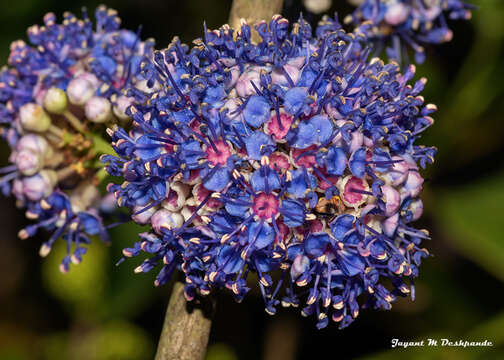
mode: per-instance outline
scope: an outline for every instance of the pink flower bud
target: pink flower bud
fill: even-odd
[[[102,123],[106,122],[112,118],[112,112],[111,105],[109,100],[103,97],[98,96],[94,96],[88,100],[85,105],[85,110],[86,118],[91,121],[97,123]]]
[[[153,214],[157,211],[157,207],[153,207],[149,209],[141,212],[135,215],[132,215],[132,219],[138,224],[143,225],[148,224]],[[146,206],[149,206],[147,205],[143,206],[135,206],[133,209],[133,213],[135,213],[141,210]]]
[[[392,185],[397,186],[403,184],[406,180],[408,176],[409,166],[408,162],[407,162],[402,158],[398,156],[393,156],[392,159],[394,161],[398,161],[391,165],[389,169],[385,172],[378,176],[387,183]]]
[[[404,193],[409,195],[414,198],[415,197],[417,197],[422,189],[422,185],[424,181],[424,180],[420,174],[417,170],[411,170],[408,172],[408,176],[403,188]]]
[[[238,79],[236,83],[235,90],[236,88],[237,94],[241,97],[246,97],[251,95],[256,94],[256,92],[251,82],[253,82],[258,89],[262,88],[261,87],[260,82],[260,74],[259,69],[252,69],[243,73]]]
[[[306,271],[309,265],[310,261],[308,257],[304,255],[300,254],[295,257],[292,266],[290,270],[292,279],[295,279],[300,275]]]
[[[416,200],[412,201],[408,207],[408,210],[411,211],[412,215],[412,217],[411,221],[415,221],[419,219],[421,216],[423,212],[423,203],[421,199],[414,199]]]
[[[17,179],[14,179],[12,187],[12,192],[16,199],[20,200],[24,199],[23,190],[23,179],[19,178],[15,178]]]
[[[130,118],[129,117],[126,113],[126,111],[131,104],[133,103],[134,99],[135,98],[123,96],[118,97],[113,107],[113,112],[115,116],[122,120],[126,120]]]
[[[290,84],[287,77],[285,75],[284,71],[286,72],[294,84],[296,84],[300,76],[301,72],[298,68],[292,65],[287,64],[283,66],[284,72],[282,68],[276,69],[271,73],[272,83],[275,84],[282,85],[286,86]]]
[[[42,170],[37,174],[23,179],[23,194],[30,200],[34,201],[38,201],[47,196],[51,194],[55,185],[57,181],[57,177],[56,173],[52,170]]]
[[[154,213],[151,219],[152,226],[154,230],[158,233],[162,233],[163,229],[168,229],[178,228],[183,225],[184,221],[183,216],[179,213],[169,211],[165,209],[160,209]]]
[[[366,202],[368,195],[369,187],[366,181],[351,175],[345,177],[338,180],[338,187],[343,201],[346,206],[356,208]]]
[[[385,203],[385,216],[391,216],[395,213],[396,213],[399,208],[400,204],[400,197],[399,193],[396,189],[389,185],[385,185],[381,187],[382,193],[383,194],[382,199]]]
[[[16,153],[15,163],[18,169],[23,175],[27,176],[31,176],[38,172],[42,168],[44,164],[44,159],[43,155],[34,151],[30,149],[25,149]]]
[[[384,18],[387,23],[393,26],[401,25],[409,16],[410,8],[402,3],[398,2],[393,2],[392,4],[388,5],[386,13]]]
[[[84,77],[77,77],[69,82],[67,89],[67,93],[70,103],[81,106],[83,105],[90,99],[94,96],[95,92],[95,88],[92,83]]]
[[[45,156],[50,150],[50,146],[45,138],[39,135],[35,134],[27,134],[22,137],[16,144],[16,151],[31,150],[37,153],[41,153]]]
[[[399,213],[396,213],[390,217],[386,218],[382,223],[382,229],[384,234],[389,237],[393,237],[394,234],[398,226],[399,218]]]
[[[349,152],[351,153],[353,152],[362,146],[364,138],[364,137],[361,131],[357,130],[353,132],[352,131],[352,136],[351,141],[349,145]]]

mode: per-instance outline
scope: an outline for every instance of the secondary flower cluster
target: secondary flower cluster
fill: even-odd
[[[436,108],[419,96],[427,80],[423,79],[409,85],[415,71],[412,65],[402,74],[397,63],[371,59],[359,35],[344,32],[337,20],[324,18],[313,36],[311,26],[301,18],[290,30],[288,20],[275,15],[269,23],[261,22],[255,27],[262,39],[258,44],[251,42],[251,28],[245,23],[236,31],[225,25],[218,30],[208,31],[190,48],[175,38],[167,49],[154,52],[152,60],[142,63],[143,75],[156,90],[150,95],[131,92],[138,102],[126,111],[134,120],[130,132],[118,126],[108,129],[118,156],[102,156],[111,175],[123,177],[124,183],[108,185],[120,205],[130,208],[134,222],[151,225],[151,231],[141,234],[139,243],[122,251],[127,258],[145,252],[153,255],[136,268],[136,272],[147,272],[162,263],[155,285],[165,284],[176,269],[185,274],[185,295],[189,301],[197,294],[205,295],[217,288],[230,288],[238,301],[243,300],[255,278],[264,298],[266,311],[274,315],[277,305],[302,307],[302,315],[315,315],[318,328],[325,327],[331,319],[346,328],[357,316],[361,307],[389,308],[397,296],[414,295],[413,279],[417,276],[421,259],[429,254],[420,244],[430,236],[427,231],[414,229],[410,224],[422,215],[422,203],[419,197],[423,181],[418,169],[432,162],[436,149],[414,144],[433,121],[430,115]]]
[[[100,235],[104,241],[108,239],[100,213],[111,211],[116,201],[99,192],[97,186],[107,173],[101,169],[100,154],[113,152],[105,137],[105,124],[112,122],[127,122],[129,118],[124,112],[134,99],[125,96],[124,87],[146,87],[139,66],[143,55],[152,54],[153,41],[141,42],[137,33],[120,29],[120,21],[115,11],[101,6],[96,11],[96,29],[84,11],[83,20],[65,12],[63,24],[58,24],[54,14],[48,13],[44,18],[44,26],[35,25],[27,30],[31,46],[20,40],[12,43],[9,64],[0,71],[0,124],[3,137],[7,139],[12,151],[10,158],[11,165],[0,169],[0,185],[5,196],[11,193],[17,198],[18,206],[26,209],[26,217],[37,222],[18,232],[22,239],[32,237],[41,227],[53,233],[41,247],[40,254],[46,256],[57,239],[61,237],[68,243],[67,254],[61,264],[61,271],[67,271],[71,262],[79,264],[92,235]]]
[[[352,23],[357,26],[356,31],[360,31],[366,34],[370,40],[377,42],[377,53],[380,53],[385,45],[388,57],[399,61],[407,57],[408,47],[412,48],[415,53],[415,62],[422,63],[425,59],[424,44],[438,44],[451,41],[453,34],[448,26],[446,16],[450,19],[470,19],[473,6],[461,0],[361,0],[356,10],[345,18],[345,22]]]

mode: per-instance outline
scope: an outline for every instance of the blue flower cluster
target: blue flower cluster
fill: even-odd
[[[424,44],[438,44],[450,41],[454,35],[448,26],[446,15],[450,19],[470,19],[474,6],[462,0],[361,0],[356,10],[344,20],[348,23],[352,23],[357,26],[356,31],[366,34],[370,40],[377,42],[377,53],[381,52],[385,46],[388,57],[399,61],[408,56],[408,46],[414,50],[416,63],[422,63],[425,59]]]
[[[26,217],[37,222],[18,232],[22,240],[32,236],[40,229],[49,230],[53,235],[41,246],[40,255],[48,255],[54,242],[61,237],[67,242],[67,254],[62,262],[61,271],[68,271],[70,262],[79,264],[92,235],[100,235],[104,241],[108,239],[101,216],[116,206],[113,197],[100,193],[97,186],[107,173],[102,169],[98,157],[104,153],[113,152],[106,140],[105,124],[120,122],[125,125],[129,118],[124,111],[135,99],[126,96],[125,88],[133,87],[141,91],[146,89],[146,81],[141,75],[139,66],[143,56],[152,54],[154,43],[150,40],[142,42],[138,34],[120,28],[120,21],[115,11],[101,6],[96,11],[96,28],[84,12],[82,20],[66,12],[62,24],[57,23],[54,13],[45,15],[43,26],[34,25],[28,29],[29,45],[21,40],[12,43],[9,64],[0,70],[0,131],[11,147],[10,165],[1,169],[0,187],[5,195],[12,194],[16,197],[18,205],[26,210]]]
[[[429,231],[416,229],[410,224],[421,216],[423,207],[419,195],[424,181],[418,169],[432,162],[437,149],[414,144],[433,121],[429,115],[437,109],[419,96],[426,82],[424,78],[410,84],[415,72],[413,64],[403,74],[397,63],[371,59],[360,35],[344,32],[337,20],[324,18],[313,35],[311,26],[302,18],[290,27],[287,20],[276,14],[269,23],[262,21],[255,27],[262,40],[257,43],[251,41],[251,28],[244,21],[237,31],[226,25],[214,31],[205,29],[203,38],[195,40],[192,49],[175,38],[166,50],[155,51],[151,60],[141,63],[142,74],[154,91],[149,95],[132,90],[129,94],[138,101],[126,111],[134,120],[129,132],[117,125],[108,129],[117,156],[102,156],[110,175],[122,177],[123,183],[108,185],[120,205],[131,209],[133,221],[152,226],[133,247],[124,249],[124,257],[132,257],[144,252],[152,255],[136,268],[136,272],[147,272],[162,264],[155,285],[165,284],[177,269],[185,274],[185,295],[189,301],[197,294],[205,295],[218,288],[229,288],[238,301],[243,300],[255,278],[264,298],[266,312],[274,314],[278,305],[302,307],[302,315],[315,315],[318,329],[327,326],[330,318],[344,328],[356,318],[361,307],[389,309],[397,296],[414,296],[414,283],[421,260],[430,254],[422,246],[422,240],[429,239]]]

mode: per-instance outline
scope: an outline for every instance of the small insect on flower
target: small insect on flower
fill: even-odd
[[[337,215],[341,214],[345,211],[345,207],[339,195],[335,195],[329,199],[323,197],[319,199],[317,205],[315,206],[314,213],[316,215],[323,218],[327,218],[327,221],[330,222],[335,219]]]
[[[118,123],[127,126],[131,119],[125,115],[125,108],[135,101],[135,97],[144,95],[146,79],[140,74],[139,65],[144,56],[150,56],[154,45],[152,40],[140,41],[139,34],[121,28],[116,11],[100,6],[95,12],[96,24],[95,28],[84,9],[82,20],[66,12],[62,24],[57,23],[55,14],[49,13],[45,16],[43,26],[34,25],[28,29],[30,45],[21,40],[12,42],[8,65],[0,70],[0,131],[11,147],[10,165],[0,170],[0,185],[5,195],[12,194],[16,197],[18,206],[26,210],[26,217],[36,222],[18,232],[21,239],[29,238],[42,228],[52,233],[40,249],[40,256],[47,256],[56,240],[61,237],[69,246],[60,268],[64,272],[68,271],[70,263],[80,263],[92,236],[99,235],[105,242],[109,239],[102,219],[115,210],[109,206],[110,200],[97,187],[107,176],[99,160],[101,155],[115,153],[107,141],[106,127]]]

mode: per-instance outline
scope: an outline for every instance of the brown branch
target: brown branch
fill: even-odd
[[[196,299],[191,302],[187,302],[184,296],[184,286],[181,282],[176,282],[173,287],[164,322],[163,327],[158,346],[155,360],[203,360],[205,356],[210,332],[211,322],[211,318],[215,310],[215,298],[210,295]]]
[[[282,13],[281,12],[283,4],[283,0],[234,0],[232,6],[229,19],[229,25],[235,29],[240,29],[240,20],[241,18],[245,19],[250,26],[253,27],[258,21],[263,20],[269,21],[273,15]],[[254,29],[252,28],[252,38],[254,41],[258,41],[258,35]]]

